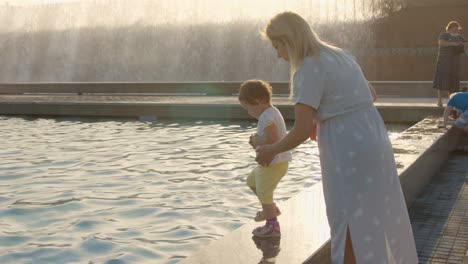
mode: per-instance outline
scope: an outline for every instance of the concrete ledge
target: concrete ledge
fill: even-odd
[[[136,117],[149,115],[159,118],[194,118],[217,119],[251,119],[238,103],[237,96],[127,96],[53,95],[0,95],[0,114],[9,115],[37,115],[80,116]],[[444,108],[437,107],[431,98],[420,98],[416,99],[404,98],[383,98],[375,103],[385,122],[415,123],[429,115],[442,115]],[[293,102],[286,97],[278,97],[274,96],[273,103],[281,112],[286,120],[294,120]]]
[[[158,118],[167,118],[171,119],[182,118],[228,119],[248,119],[250,118],[240,106],[215,104],[213,105],[202,104],[198,105],[182,104],[177,104],[141,103],[134,103],[130,102],[126,103],[68,103],[64,102],[48,103],[20,103],[0,104],[0,114],[11,115],[27,115],[72,116],[116,117],[138,118],[140,116],[154,116]]]
[[[286,263],[290,264],[301,263],[305,260],[310,257],[311,252],[319,250],[329,238],[329,228],[326,216],[324,200],[321,183],[317,183],[305,191],[300,193],[283,203],[279,204],[282,211],[281,220],[282,236],[280,239],[276,238],[253,238],[251,231],[259,224],[252,221],[246,224],[217,241],[214,241],[193,255],[181,261],[180,264],[187,264],[202,263],[207,264],[230,263],[254,264],[261,263],[278,263]]]
[[[458,129],[452,126],[449,130],[437,128],[437,123],[442,120],[437,117],[428,117],[402,133],[398,139],[393,144],[394,151],[400,177],[400,181],[405,195],[407,206],[410,207],[412,203],[419,195],[424,187],[430,182],[447,160],[450,154],[463,139],[463,133]]]
[[[422,120],[428,116],[442,116],[444,108],[433,107],[415,106],[397,106],[399,107],[392,106],[382,105],[378,102],[375,104],[380,114],[385,122],[406,123],[415,123]]]
[[[376,90],[377,94],[385,96],[391,96],[414,97],[436,97],[436,90],[432,87],[434,82],[430,81],[372,81],[371,83]],[[468,86],[468,81],[461,81],[461,86]]]
[[[217,95],[230,95],[237,94],[240,86],[241,82],[158,82],[154,83],[150,82],[73,82],[67,83],[0,83],[0,94],[33,94],[37,93],[70,94],[193,94],[214,96]],[[370,81],[380,96],[422,97],[436,97],[436,93],[432,86],[432,81]],[[271,82],[274,94],[289,94],[289,82]],[[462,86],[468,86],[468,81],[462,81]]]
[[[250,231],[257,225],[252,222],[243,226],[219,240],[212,243],[192,256],[185,259],[180,263],[258,263],[266,255],[270,257],[270,261],[278,263],[322,263],[326,264],[331,263],[330,254],[331,250],[330,245],[328,224],[326,217],[321,183],[318,183],[307,190],[293,197],[281,205],[283,212],[281,221],[283,229],[282,243],[277,245],[282,250],[264,253],[259,246],[254,245]],[[405,131],[396,139],[392,142],[401,183],[408,208],[424,187],[440,169],[446,161],[450,152],[454,149],[457,143],[463,139],[462,133],[455,128],[445,129],[437,129],[437,124],[441,119],[437,117],[427,117],[419,123]]]
[[[153,94],[158,93],[170,94],[177,93],[193,93],[207,95],[231,95],[237,93],[241,83],[239,82],[160,82],[156,83],[146,82],[72,82],[70,83],[0,83],[0,94],[27,94],[44,93],[63,94],[70,93],[75,94],[79,93],[88,94],[123,94],[136,93],[134,94],[151,93]],[[287,83],[277,83],[278,90],[287,88]]]

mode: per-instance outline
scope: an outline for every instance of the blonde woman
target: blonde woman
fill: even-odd
[[[303,18],[292,12],[285,12],[277,15],[271,19],[263,33],[264,37],[270,40],[279,57],[290,63],[291,76],[291,94],[295,102],[295,124],[286,136],[276,143],[258,147],[256,160],[261,165],[268,165],[275,155],[293,149],[308,139],[313,129],[313,119],[318,121],[317,136],[320,155],[323,185],[328,218],[331,229],[332,263],[394,263],[417,264],[418,260],[407,209],[398,176],[392,148],[385,125],[373,103],[369,85],[360,68],[351,55],[342,49],[322,42]]]
[[[443,91],[447,91],[448,94],[458,92],[460,87],[460,55],[464,53],[464,46],[468,45],[468,43],[460,33],[461,29],[462,29],[460,25],[457,21],[450,21],[446,27],[446,32],[442,32],[439,36],[438,45],[439,45],[439,49],[435,73],[433,83],[433,88],[437,89],[437,94],[438,98],[437,103],[438,107],[443,107],[442,101]]]

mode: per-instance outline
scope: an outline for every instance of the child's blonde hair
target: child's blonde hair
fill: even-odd
[[[270,84],[262,80],[248,80],[241,84],[239,93],[238,100],[242,102],[246,102],[252,105],[257,105],[259,101],[271,104],[272,88]]]
[[[327,50],[336,57],[338,61],[343,62],[347,61],[341,49],[331,45],[321,40],[315,32],[311,28],[308,22],[304,18],[293,12],[287,11],[278,14],[271,19],[264,30],[261,32],[262,38],[268,39],[272,42],[280,42],[285,45],[287,51],[289,56],[290,70],[290,88],[293,87],[293,78],[296,71],[302,64],[305,57],[316,55],[319,51],[323,49]],[[290,91],[292,96],[294,92],[291,88]]]

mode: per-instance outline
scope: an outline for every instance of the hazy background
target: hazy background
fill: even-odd
[[[373,45],[374,40],[369,27],[373,20],[384,17],[402,6],[401,0],[301,0],[291,1],[251,0],[231,1],[203,0],[137,0],[133,1],[119,0],[57,1],[0,1],[0,54],[3,64],[0,68],[0,82],[138,81],[240,81],[250,78],[261,78],[271,81],[287,81],[289,72],[286,64],[278,60],[269,43],[260,39],[259,32],[274,14],[287,10],[297,11],[311,23],[323,39],[353,51],[362,50]]]

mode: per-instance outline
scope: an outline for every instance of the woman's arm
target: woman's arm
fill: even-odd
[[[450,42],[446,40],[440,39],[439,42],[438,41],[440,47],[447,47],[460,46],[460,43],[458,42]]]
[[[257,156],[256,160],[259,164],[264,166],[270,164],[273,159],[275,155],[292,149],[296,147],[308,139],[310,135],[313,128],[313,121],[315,117],[316,110],[311,107],[304,104],[295,104],[295,122],[293,127],[286,136],[279,141],[273,144],[269,145],[265,145],[257,147]]]

